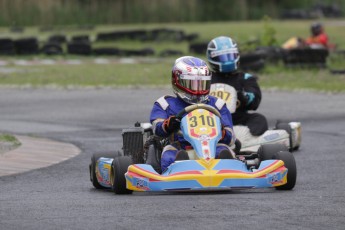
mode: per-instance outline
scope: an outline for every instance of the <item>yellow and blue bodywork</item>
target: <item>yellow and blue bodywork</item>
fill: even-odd
[[[162,174],[158,174],[150,165],[142,164],[136,164],[129,166],[128,171],[125,175],[127,183],[127,189],[135,191],[174,191],[197,190],[219,190],[274,187],[282,185],[287,182],[287,169],[284,165],[283,161],[279,160],[270,160],[262,161],[259,168],[254,171],[249,170],[244,162],[238,160],[226,159],[213,159],[208,162],[201,160],[191,160],[175,162]]]
[[[114,159],[112,158],[110,158],[100,157],[96,163],[95,172],[98,183],[102,186],[106,188],[111,188],[110,176],[111,170],[111,166]]]

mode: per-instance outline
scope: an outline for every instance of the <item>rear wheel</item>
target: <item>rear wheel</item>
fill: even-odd
[[[294,188],[296,181],[297,176],[297,172],[296,163],[293,154],[287,151],[282,151],[277,153],[272,157],[275,159],[281,160],[283,161],[285,166],[288,170],[287,177],[287,183],[281,186],[276,187],[277,190],[291,190]]]
[[[112,166],[110,175],[110,179],[112,187],[112,190],[117,194],[130,194],[134,191],[126,189],[126,181],[125,174],[127,171],[128,167],[132,164],[132,160],[131,157],[127,156],[122,156],[114,159],[113,163],[112,161]]]
[[[289,124],[285,122],[277,122],[276,127],[276,129],[281,130],[285,130],[289,135],[289,150],[291,153],[294,149],[292,147],[292,132],[291,128]],[[296,148],[295,150],[297,150]]]
[[[95,188],[99,189],[103,189],[104,187],[98,183],[98,181],[96,175],[96,165],[97,161],[100,157],[115,158],[119,156],[119,153],[117,152],[115,153],[97,153],[93,154],[91,158],[91,162],[89,166],[90,180]]]
[[[288,151],[288,149],[285,145],[281,144],[263,144],[265,145],[261,145],[257,152],[260,160],[262,161],[264,160],[268,160],[272,159],[274,155],[278,152],[283,151]]]

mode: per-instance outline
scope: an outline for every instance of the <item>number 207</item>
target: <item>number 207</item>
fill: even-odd
[[[212,96],[213,96],[223,99],[225,101],[227,101],[230,97],[230,93],[221,91],[214,91],[209,94]]]

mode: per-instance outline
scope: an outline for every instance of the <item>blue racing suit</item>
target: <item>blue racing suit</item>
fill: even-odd
[[[163,96],[155,102],[151,112],[150,118],[150,122],[152,123],[154,134],[161,137],[165,138],[171,135],[164,130],[163,125],[164,120],[170,117],[175,115],[186,107],[190,105],[181,99],[177,97],[169,96]],[[234,136],[232,119],[230,111],[227,108],[224,101],[215,97],[209,95],[209,99],[207,103],[204,103],[215,107],[220,112],[222,125],[225,131],[225,135],[223,137],[219,142],[217,146],[216,157],[217,157],[220,151],[227,148],[235,142],[235,136]],[[182,136],[174,135],[171,139],[171,144],[164,147],[162,154],[161,161],[161,168],[163,173],[169,165],[175,161],[177,151],[180,149],[186,149],[186,146],[191,146]]]

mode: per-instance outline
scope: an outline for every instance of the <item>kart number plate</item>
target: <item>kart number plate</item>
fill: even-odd
[[[189,135],[194,138],[200,139],[201,138],[206,138],[207,136],[207,139],[213,138],[218,135],[217,128],[216,115],[206,110],[202,109],[198,109],[191,112],[187,115],[187,124]]]

